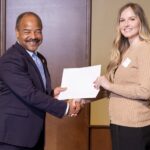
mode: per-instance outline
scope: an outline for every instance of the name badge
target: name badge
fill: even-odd
[[[122,66],[126,67],[124,68],[129,67],[127,66],[131,63],[131,59],[128,58],[128,57],[122,62]]]

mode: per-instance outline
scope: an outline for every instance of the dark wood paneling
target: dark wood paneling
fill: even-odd
[[[43,22],[44,29],[43,30],[44,39],[43,43],[40,47],[40,52],[46,56],[48,63],[48,67],[51,74],[52,82],[53,87],[60,85],[63,68],[70,67],[79,67],[86,66],[90,65],[90,16],[91,0],[43,0],[45,1],[39,0],[6,0],[6,49],[10,47],[16,41],[15,32],[14,28],[15,28],[16,17],[21,13],[25,11],[33,11],[37,13],[41,18]],[[46,126],[46,145],[45,150],[89,150],[89,106],[87,105],[81,112],[77,118],[70,118],[58,119],[48,114],[47,113]]]
[[[90,150],[112,150],[111,140],[110,131],[109,127],[101,126],[91,126],[90,129]]]
[[[0,57],[5,51],[5,1],[4,0],[0,0]]]
[[[89,124],[87,116],[84,112],[88,111],[88,107],[87,107],[82,110],[78,117],[74,118],[71,118],[57,119],[49,115],[47,117],[47,127],[46,132],[50,134],[47,134],[46,146],[46,150],[89,150],[89,131],[88,124]]]

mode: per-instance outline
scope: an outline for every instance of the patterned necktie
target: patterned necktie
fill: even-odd
[[[34,54],[33,52],[32,57],[38,68],[40,72],[44,85],[44,86],[46,90],[46,79],[44,71],[43,65],[41,61],[35,52]]]

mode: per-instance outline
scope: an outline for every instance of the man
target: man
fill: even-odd
[[[7,51],[0,59],[0,150],[43,150],[44,144],[44,131],[45,111],[57,117],[62,117],[67,114],[68,115],[75,115],[79,112],[80,108],[80,104],[70,100],[67,102],[58,100],[54,98],[61,92],[65,89],[59,87],[54,90],[51,89],[50,81],[50,77],[47,68],[45,59],[37,50],[43,39],[42,34],[42,24],[41,20],[38,15],[32,12],[25,12],[18,17],[16,23],[16,32],[17,42],[10,48]],[[41,68],[38,68],[39,63]],[[35,61],[38,60],[38,62]]]

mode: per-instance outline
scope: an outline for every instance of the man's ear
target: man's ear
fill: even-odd
[[[19,32],[16,28],[15,31],[17,39],[18,39],[19,35]]]

